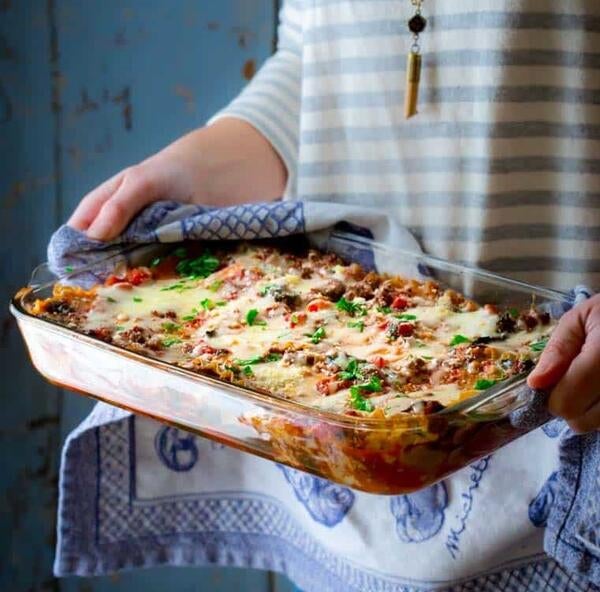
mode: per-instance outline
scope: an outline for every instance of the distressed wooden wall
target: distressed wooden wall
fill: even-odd
[[[44,259],[48,238],[87,190],[121,168],[143,158],[186,131],[203,123],[209,115],[234,96],[273,49],[277,8],[276,0],[0,0],[0,294],[4,303],[28,278],[28,271]],[[215,569],[152,570],[107,578],[57,580],[50,575],[54,548],[58,454],[65,435],[89,409],[90,402],[45,384],[31,367],[12,319],[3,305],[0,329],[0,383],[2,410],[0,417],[0,588],[2,592],[38,590],[96,592],[124,590],[222,592],[282,592],[293,589],[282,577],[259,572]]]

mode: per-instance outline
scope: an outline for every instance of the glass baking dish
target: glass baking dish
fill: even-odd
[[[111,345],[28,313],[27,305],[36,299],[50,296],[56,277],[47,282],[49,270],[43,265],[33,276],[31,286],[13,298],[11,307],[36,369],[51,382],[105,402],[206,437],[248,452],[366,492],[381,494],[410,493],[427,486],[490,453],[549,419],[545,409],[543,394],[531,391],[526,385],[526,374],[501,382],[478,395],[429,415],[399,415],[384,419],[343,416],[317,410],[292,401],[243,388]],[[482,303],[522,309],[534,304],[557,318],[563,310],[567,295],[420,254],[384,246],[366,238],[342,233],[308,237],[313,244],[371,269],[421,279],[432,279]],[[123,252],[61,278],[61,282],[88,284],[91,279],[126,261],[138,265],[151,260],[160,248],[143,247]]]

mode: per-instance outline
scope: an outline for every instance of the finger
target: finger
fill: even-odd
[[[558,383],[569,367],[571,363],[581,350],[585,339],[585,330],[578,309],[573,309],[563,317],[554,330],[546,346],[538,363],[528,378],[528,383],[531,388],[538,389],[547,389]]]
[[[577,433],[584,433],[598,430],[600,426],[600,401],[588,409],[584,415],[568,421],[570,427]]]
[[[549,400],[549,408],[552,413],[568,419],[574,419],[587,413],[600,399],[600,366],[598,362],[598,353],[600,349],[600,333],[596,332],[588,335],[580,354],[575,358],[566,372],[553,390]]]
[[[155,201],[161,192],[159,178],[151,172],[154,169],[137,166],[128,171],[118,189],[102,206],[95,219],[87,231],[89,237],[98,240],[111,240],[117,237],[126,227],[134,216],[145,206]]]
[[[67,223],[70,226],[78,230],[83,231],[87,230],[94,220],[103,205],[118,189],[127,171],[122,171],[106,181],[87,194],[81,201],[76,208]]]

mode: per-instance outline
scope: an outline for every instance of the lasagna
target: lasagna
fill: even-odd
[[[333,254],[312,250],[287,250],[267,244],[246,243],[208,251],[198,245],[182,246],[142,267],[125,269],[90,289],[63,284],[55,285],[52,297],[31,303],[30,312],[111,344],[202,374],[319,410],[343,416],[381,419],[429,415],[491,387],[499,381],[532,369],[554,326],[548,314],[532,305],[525,310],[479,304],[435,282],[368,272],[356,263],[346,263]],[[256,419],[250,421],[260,431],[265,426]]]

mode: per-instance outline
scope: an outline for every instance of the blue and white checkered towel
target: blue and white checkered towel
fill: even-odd
[[[122,569],[162,565],[226,565],[269,569],[285,573],[306,591],[419,592],[427,590],[478,591],[593,590],[587,579],[600,582],[600,471],[600,445],[597,435],[575,437],[560,420],[552,422],[430,488],[416,494],[387,497],[364,494],[223,446],[99,403],[65,443],[61,467],[56,575],[100,575]],[[113,252],[125,243],[173,242],[185,239],[250,239],[318,231],[322,237],[339,221],[382,242],[415,250],[418,243],[392,218],[367,208],[286,202],[212,209],[161,202],[144,211],[118,241],[100,244],[65,226],[52,237],[48,258],[55,270],[84,265],[103,252]],[[569,570],[576,570],[582,575],[570,575],[544,553],[544,549]]]

